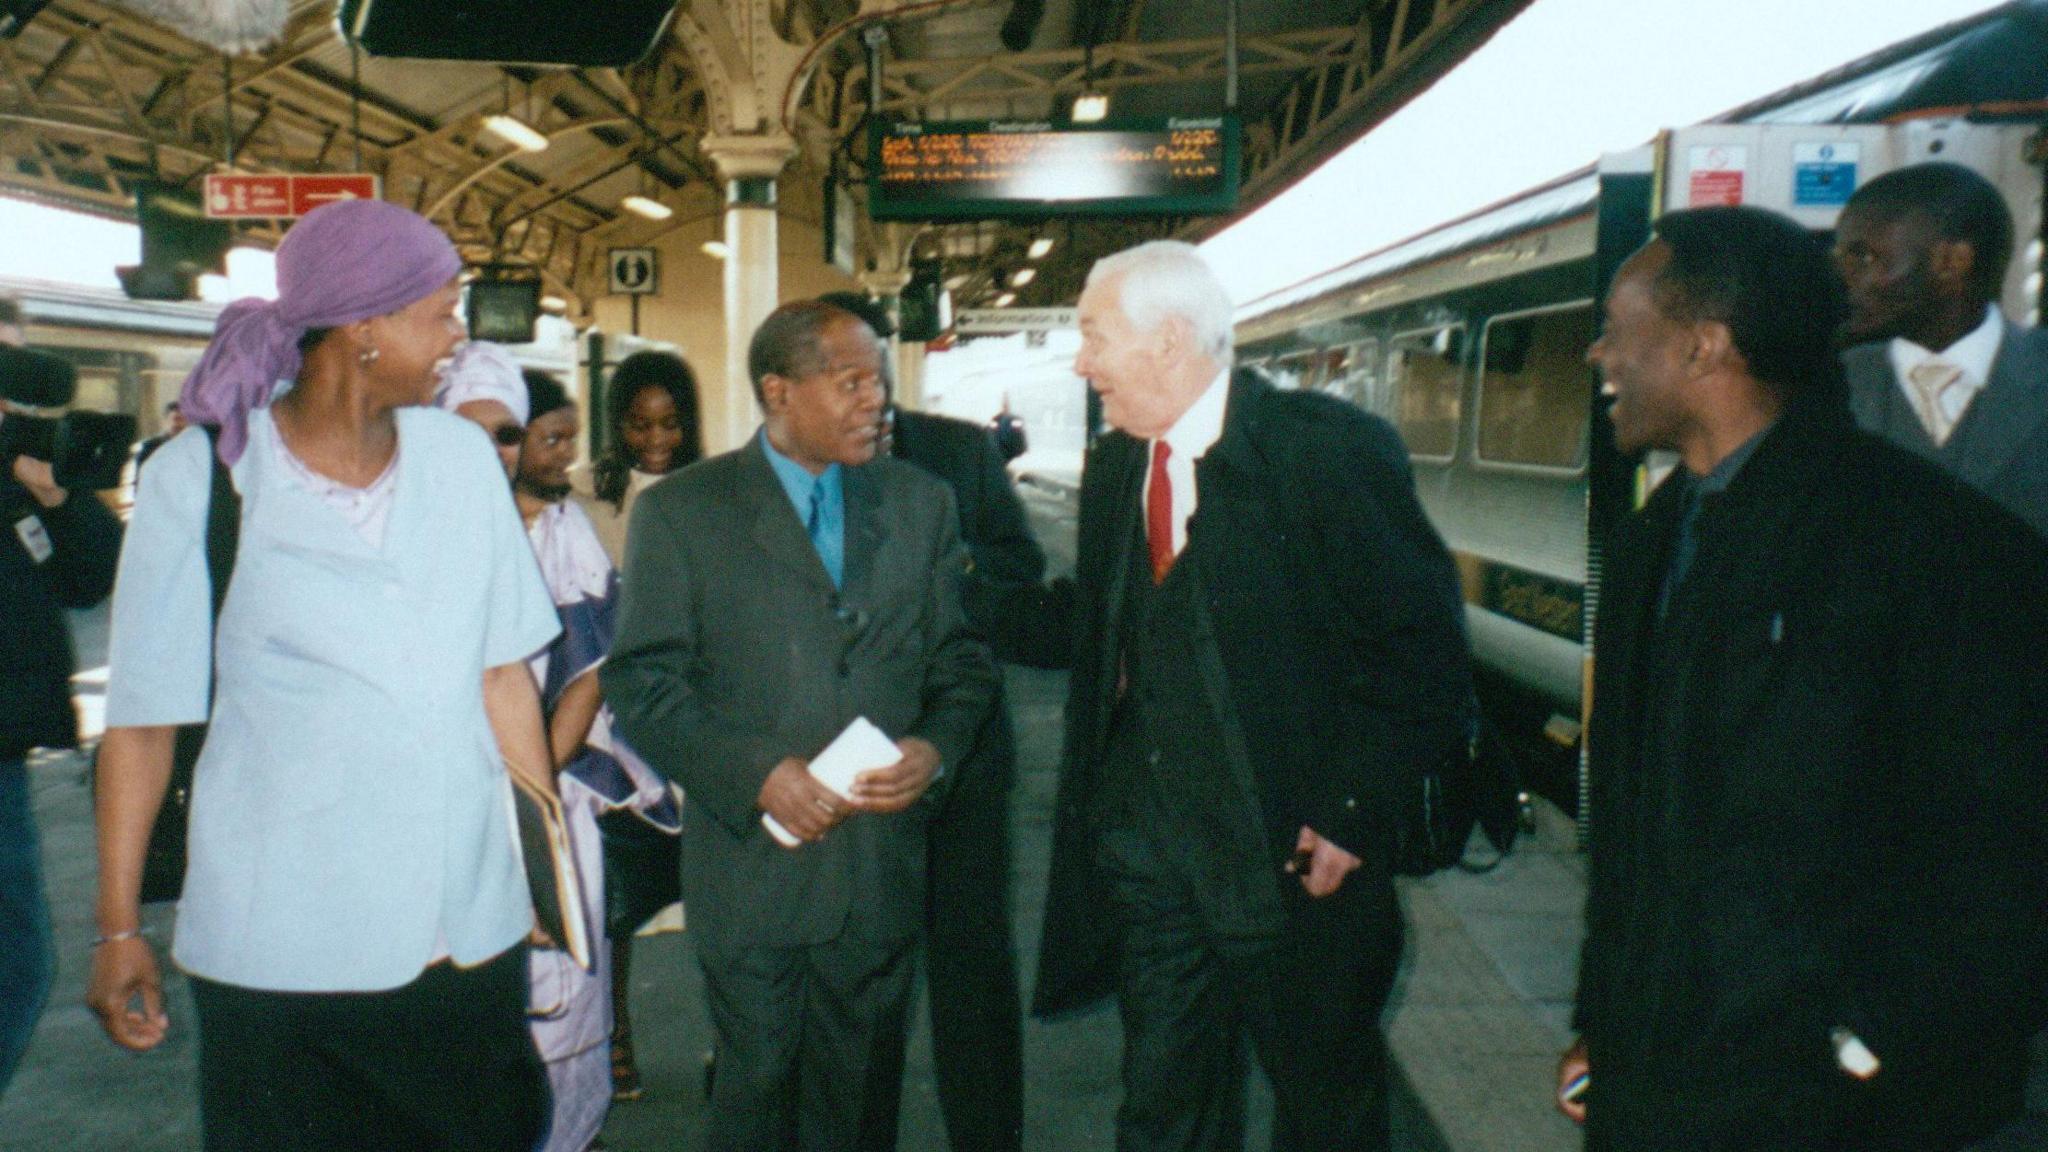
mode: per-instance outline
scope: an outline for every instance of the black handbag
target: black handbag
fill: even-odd
[[[1455,865],[1468,872],[1488,872],[1510,853],[1523,823],[1523,807],[1527,802],[1513,758],[1489,723],[1479,714],[1475,700],[1471,739],[1447,751],[1437,764],[1421,772],[1417,790],[1411,793],[1398,828],[1393,868],[1401,876],[1424,877]],[[1479,864],[1467,859],[1466,848],[1476,825],[1497,852],[1493,860]]]
[[[613,940],[628,938],[657,913],[680,899],[680,834],[653,824],[632,808],[617,808],[597,816],[604,861],[605,932]]]
[[[140,888],[141,903],[173,902],[181,896],[187,862],[187,842],[194,771],[206,738],[206,723],[181,726],[176,733],[171,777],[149,837]],[[211,620],[216,629],[232,574],[238,543],[241,503],[226,465],[218,457],[219,427],[207,425],[211,479],[206,532],[205,552],[211,591]]]

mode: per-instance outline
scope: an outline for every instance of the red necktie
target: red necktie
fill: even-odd
[[[1163,440],[1154,441],[1147,494],[1146,519],[1150,561],[1155,584],[1162,582],[1172,565],[1175,553],[1173,545],[1173,506],[1171,486],[1166,465],[1171,447]]]

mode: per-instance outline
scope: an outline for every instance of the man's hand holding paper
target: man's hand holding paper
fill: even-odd
[[[854,810],[895,811],[908,806],[928,785],[938,763],[937,753],[927,742],[912,738],[899,745],[864,717],[857,718],[818,755],[807,762],[793,757],[783,760],[765,781],[760,796],[763,826],[786,848],[819,839]],[[910,798],[896,802],[906,789]],[[912,755],[920,745],[923,753]]]
[[[801,843],[818,841],[851,811],[851,807],[811,774],[808,760],[788,756],[775,767],[764,782],[757,802],[762,811],[762,824],[786,847],[796,847]]]
[[[914,736],[895,742],[901,758],[891,766],[862,772],[853,781],[852,801],[859,810],[880,813],[894,813],[907,809],[921,798],[936,778],[940,764],[939,752],[929,741]]]

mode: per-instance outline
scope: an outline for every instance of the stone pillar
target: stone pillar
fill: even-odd
[[[739,445],[754,428],[759,415],[747,369],[747,346],[760,323],[778,304],[779,257],[777,232],[776,179],[798,149],[791,137],[778,133],[705,136],[701,149],[713,161],[726,185],[724,288],[724,310],[726,341],[724,428],[707,430],[707,450],[718,451]]]

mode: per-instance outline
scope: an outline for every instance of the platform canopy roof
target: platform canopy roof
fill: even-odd
[[[338,32],[334,0],[245,0],[244,8],[277,7],[283,25],[261,50],[231,56],[158,20],[200,0],[53,0],[0,46],[0,188],[14,195],[132,217],[137,181],[197,185],[207,172],[376,172],[386,195],[442,222],[473,262],[530,265],[580,313],[604,287],[602,252],[685,229],[715,235],[724,193],[701,142],[708,131],[728,130],[747,66],[796,59],[796,79],[763,96],[760,128],[787,131],[801,151],[781,180],[782,211],[818,218],[826,176],[837,168],[857,189],[864,158],[860,131],[868,115],[928,119],[1045,118],[1061,114],[1085,85],[1110,96],[1115,115],[1213,115],[1225,104],[1227,0],[681,0],[652,52],[631,67],[579,69],[381,58],[357,51]],[[1237,106],[1246,127],[1243,207],[1260,203],[1385,117],[1468,54],[1531,0],[1238,0]],[[1019,303],[1069,301],[1092,257],[1145,235],[1202,235],[1220,220],[1087,222],[1054,219],[862,231],[862,259],[941,258],[957,297],[971,305],[995,294],[995,274],[1021,265],[1030,240],[1049,235],[1056,245]],[[550,137],[546,151],[523,152],[481,129],[485,116],[508,112]],[[865,31],[884,28],[879,106],[871,108]],[[675,215],[656,223],[620,209],[621,198],[635,192],[665,202]],[[1030,38],[1022,52],[1003,47],[1004,22]],[[243,223],[254,243],[275,240],[275,224]]]

